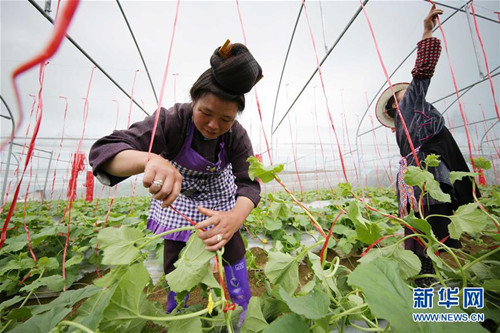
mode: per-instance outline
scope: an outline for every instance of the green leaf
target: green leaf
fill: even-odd
[[[450,195],[443,192],[442,191],[439,184],[434,178],[433,174],[427,171],[414,166],[408,166],[408,170],[406,171],[404,179],[407,185],[412,186],[417,186],[421,189],[425,187],[425,191],[428,192],[431,197],[439,201],[444,202],[451,202]]]
[[[465,232],[475,234],[483,230],[488,222],[487,216],[482,212],[478,208],[477,203],[472,203],[460,206],[454,214],[454,215],[447,217],[452,221],[448,226],[449,233],[451,238],[456,239],[460,239],[460,236]]]
[[[51,302],[43,305],[39,305],[32,308],[32,314],[39,314],[48,311],[53,308],[65,307],[66,308],[72,308],[74,304],[81,300],[92,296],[101,292],[103,290],[93,285],[90,285],[83,288],[75,290],[69,290],[61,294],[55,299]]]
[[[71,308],[59,307],[55,307],[44,313],[39,315],[33,316],[29,319],[23,323],[17,326],[12,330],[8,333],[24,333],[28,332],[33,333],[45,333],[49,332],[62,320],[73,310]]]
[[[417,329],[413,329],[420,324],[415,323],[411,326],[412,300],[412,293],[405,285],[398,272],[399,270],[396,262],[383,257],[376,260],[361,264],[348,276],[348,282],[350,285],[360,287],[366,295],[366,300],[375,316],[389,320],[391,327],[398,331],[407,332],[417,332],[421,330]]]
[[[481,280],[486,280],[495,278],[495,274],[489,266],[481,262],[476,262],[476,263],[472,265],[469,269]]]
[[[426,166],[431,167],[435,167],[439,166],[440,162],[439,157],[440,159],[440,155],[432,154],[428,154],[430,155],[427,155],[424,161]]]
[[[264,331],[264,333],[308,333],[309,329],[308,326],[302,317],[294,313],[289,313],[284,315],[278,319],[272,322]]]
[[[431,238],[433,238],[432,228],[431,227],[428,221],[424,219],[416,218],[413,211],[411,211],[409,215],[404,218],[404,219],[410,226],[426,235]]]
[[[78,253],[76,254],[74,254],[70,259],[66,261],[65,266],[66,268],[75,265],[79,264],[84,260],[83,255],[82,255]]]
[[[120,265],[113,268],[112,268],[110,272],[102,277],[95,280],[94,279],[94,284],[98,287],[106,288],[114,285],[128,269],[129,267],[124,265]]]
[[[200,333],[202,332],[202,326],[201,319],[198,317],[194,318],[189,319],[172,321],[169,325],[168,330],[169,333],[183,333],[187,332]]]
[[[345,197],[351,196],[352,188],[352,186],[348,183],[339,183],[337,186],[338,191],[339,189],[340,195],[340,196]]]
[[[454,185],[455,181],[460,180],[465,177],[470,177],[474,178],[477,174],[473,172],[454,171],[451,171],[450,174],[450,181],[452,185],[453,183]]]
[[[341,238],[337,245],[337,246],[342,252],[342,253],[346,255],[350,253],[351,252],[354,245],[354,242],[350,242],[349,240],[345,238]]]
[[[166,275],[166,279],[171,289],[176,292],[189,291],[203,280],[209,267],[210,261],[214,256],[214,252],[208,251],[205,249],[205,245],[197,235],[196,233],[193,233],[187,243],[180,256],[180,259],[175,264],[176,269],[170,273]]]
[[[264,222],[265,220],[264,226],[267,230],[271,231],[280,230],[283,226],[282,222],[278,219],[274,219],[270,217],[266,216],[265,218],[264,216]]]
[[[289,306],[290,310],[309,319],[321,319],[325,317],[329,314],[329,308],[330,300],[328,296],[324,293],[320,291],[315,290],[303,296],[295,297],[290,296],[287,292],[280,288],[280,295],[285,302]]]
[[[413,308],[413,296],[411,291],[406,285],[398,273],[398,264],[393,260],[386,258],[378,258],[380,259],[361,264],[348,276],[348,281],[351,286],[356,286],[361,288],[366,296],[366,300],[372,312],[376,317],[385,319],[389,321],[392,329],[396,332],[426,332],[430,333],[439,332],[445,333],[452,332],[456,333],[460,332],[467,333],[484,331],[480,325],[476,323],[465,323],[461,322],[453,323],[442,323],[414,322],[411,314],[415,312],[452,313],[464,313],[458,307],[447,309],[441,306],[437,306],[438,297],[434,297],[434,304],[433,309],[417,310]]]
[[[481,156],[474,158],[473,159],[473,160],[475,167],[480,169],[487,170],[491,168],[492,166],[490,161]]]
[[[207,268],[205,277],[201,280],[201,283],[205,284],[207,287],[212,288],[220,288],[220,284],[219,283],[210,269],[208,269]]]
[[[52,290],[57,292],[62,290],[65,282],[61,275],[51,275],[53,276],[44,277],[40,279],[35,280],[34,282],[21,288],[20,291],[30,291],[35,290],[41,287],[42,286],[47,286]]]
[[[484,281],[484,282],[483,286],[485,290],[491,291],[496,293],[500,293],[500,279],[492,279]]]
[[[26,307],[21,307],[23,308],[17,308],[10,311],[6,317],[7,319],[12,320],[20,321],[25,320],[31,317],[32,315],[30,310]]]
[[[20,301],[24,300],[25,297],[23,297],[19,295],[17,295],[12,298],[1,303],[0,304],[0,312],[1,312],[5,309],[20,302]]]
[[[9,261],[7,264],[0,268],[0,275],[2,275],[6,273],[7,272],[14,270],[16,271],[26,269],[30,269],[34,267],[36,263],[35,262],[32,258],[16,258],[14,259]]]
[[[293,246],[294,246],[300,243],[296,236],[300,237],[300,234],[296,233],[292,234],[287,234],[283,235],[283,239],[288,243]]]
[[[268,261],[265,267],[264,272],[269,279],[272,284],[279,285],[286,290],[289,294],[294,293],[299,283],[298,270],[298,264],[296,258],[284,253],[275,251],[269,252]]]
[[[358,202],[352,201],[348,208],[348,215],[354,224],[356,229],[357,235],[359,240],[367,244],[371,244],[382,237],[381,234],[381,228],[376,224],[371,222],[363,217],[362,216],[359,209]]]
[[[301,227],[305,227],[309,226],[311,222],[309,218],[305,215],[296,215],[295,214],[294,219]]]
[[[13,253],[19,251],[24,248],[27,244],[26,235],[24,234],[20,234],[16,236],[11,238],[7,238],[4,245],[0,251],[0,254],[11,253]]]
[[[250,163],[249,170],[249,176],[251,180],[253,180],[258,177],[262,182],[266,183],[274,179],[274,177],[284,169],[284,165],[280,164],[268,166],[267,167],[261,164],[259,160],[255,157],[251,156],[246,161]]]
[[[38,260],[38,267],[39,269],[54,270],[58,268],[59,268],[59,263],[56,258],[53,258],[43,257]]]
[[[106,265],[126,265],[131,263],[139,255],[140,251],[135,246],[136,241],[143,238],[143,233],[139,230],[131,228],[127,226],[123,226],[119,228],[111,227],[103,229],[99,232],[98,237],[100,247],[104,252],[102,263]]]
[[[142,262],[130,267],[127,271],[121,278],[111,299],[108,307],[105,309],[103,318],[99,327],[103,331],[124,332],[141,332],[147,321],[141,316],[157,316],[164,315],[163,309],[158,309],[148,300],[144,290],[146,284],[150,281],[150,277]]]
[[[421,268],[421,263],[418,257],[411,251],[402,249],[397,243],[392,245],[380,248],[375,248],[369,251],[365,256],[358,260],[361,263],[366,263],[383,257],[388,258],[395,260],[398,264],[399,273],[403,279],[409,278],[418,274]]]
[[[241,329],[241,333],[258,333],[263,331],[269,325],[265,319],[261,310],[261,298],[253,296],[250,300],[246,314],[244,323]]]
[[[82,304],[78,310],[77,316],[74,321],[83,325],[92,330],[97,330],[101,321],[103,317],[103,313],[108,306],[117,286],[112,286],[114,287],[104,289],[100,292],[94,295],[89,298]]]
[[[282,218],[280,219],[285,219],[289,217],[290,213],[290,207],[285,203],[276,202],[272,202],[270,209],[273,218],[275,219]]]
[[[335,276],[330,276],[331,270],[324,270],[321,265],[320,257],[312,252],[308,252],[309,259],[312,265],[313,272],[315,273],[315,277],[321,281],[325,288],[329,288],[335,293],[338,298],[343,297],[337,285]]]

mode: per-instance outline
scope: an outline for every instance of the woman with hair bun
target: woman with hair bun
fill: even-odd
[[[245,310],[240,319],[241,325],[251,296],[245,258],[245,247],[239,231],[247,216],[260,200],[260,186],[258,182],[249,178],[247,158],[253,155],[252,145],[246,131],[235,118],[245,107],[245,93],[249,92],[262,76],[262,69],[246,47],[240,43],[230,44],[228,40],[225,45],[216,49],[210,60],[211,67],[201,74],[190,90],[191,103],[179,103],[168,109],[161,108],[151,153],[148,160],[148,150],[155,121],[156,113],[132,125],[129,129],[117,131],[98,140],[91,149],[89,158],[94,174],[103,184],[112,186],[132,175],[144,173],[143,184],[152,195],[147,228],[157,234],[191,224],[169,207],[171,203],[176,209],[197,223],[196,229],[209,229],[199,235],[208,250],[213,251],[226,247],[223,256],[230,297]],[[174,270],[179,254],[192,232],[184,231],[164,236],[164,270],[166,275]],[[174,291],[169,293],[166,312],[171,312],[177,305]]]

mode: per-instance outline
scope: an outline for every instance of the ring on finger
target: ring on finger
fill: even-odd
[[[223,238],[221,234],[217,234],[216,238],[217,242],[220,242]]]
[[[163,185],[163,180],[159,179],[160,180],[155,180],[151,183],[155,186],[158,187],[162,187]]]

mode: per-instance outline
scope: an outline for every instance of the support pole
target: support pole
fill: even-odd
[[[13,140],[14,136],[15,126],[12,113],[10,109],[5,101],[1,95],[0,96],[1,100],[5,106],[9,114],[10,119],[12,124],[11,134],[11,138],[12,138],[9,143],[9,148],[7,158],[7,163],[5,172],[4,181],[2,187],[2,191],[1,202],[0,206],[4,204],[6,188],[7,184],[9,170],[10,168],[10,164],[12,153]]]

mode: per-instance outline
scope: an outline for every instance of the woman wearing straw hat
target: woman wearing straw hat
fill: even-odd
[[[249,286],[245,256],[245,246],[238,230],[260,199],[260,184],[249,179],[247,158],[253,155],[252,145],[246,131],[235,118],[245,107],[245,93],[249,92],[262,76],[262,69],[244,44],[229,44],[228,40],[225,45],[215,50],[210,60],[211,68],[202,73],[190,90],[192,102],[175,105],[168,110],[161,107],[150,156],[148,152],[155,123],[156,113],[133,125],[127,130],[117,131],[97,141],[91,149],[89,159],[97,178],[106,185],[112,186],[134,174],[144,173],[143,184],[153,196],[148,219],[148,228],[157,233],[191,225],[178,211],[197,223],[196,229],[209,228],[206,232],[198,233],[208,250],[215,251],[225,246],[223,256],[229,291],[232,300],[246,310],[251,295]],[[181,250],[190,236],[192,231],[184,231],[164,236],[164,270],[166,274],[174,270],[174,265]],[[170,312],[178,306],[175,293],[169,292],[166,312]]]
[[[438,110],[425,99],[441,50],[440,40],[432,36],[432,31],[437,22],[437,16],[444,12],[433,5],[424,21],[424,30],[422,40],[418,42],[417,58],[412,72],[413,80],[409,83],[398,83],[393,85],[394,96],[390,87],[381,94],[376,106],[376,114],[379,121],[385,126],[393,129],[402,158],[400,162],[400,168],[397,177],[397,193],[400,217],[406,216],[409,209],[413,209],[418,216],[417,201],[421,193],[420,188],[407,186],[404,182],[404,173],[409,165],[417,165],[401,118],[402,116],[419,161],[423,161],[427,155],[432,154],[440,155],[440,163],[438,167],[429,167],[428,170],[440,184],[441,189],[451,197],[451,203],[440,202],[428,195],[423,197],[423,211],[424,217],[433,214],[450,215],[461,205],[473,201],[472,190],[472,182],[467,178],[451,184],[449,177],[450,171],[470,171],[459,148],[451,134],[445,125],[444,119]],[[444,242],[447,246],[457,248],[461,245],[459,240],[449,238],[448,225],[451,221],[444,217],[429,217],[428,221],[436,238]],[[427,257],[425,249],[416,239],[411,238],[405,241],[405,248],[411,250],[419,256],[422,264],[421,274],[435,274],[431,259]],[[422,286],[432,284],[432,278],[420,278],[415,281],[417,285]],[[413,234],[409,229],[405,229],[405,234]]]

